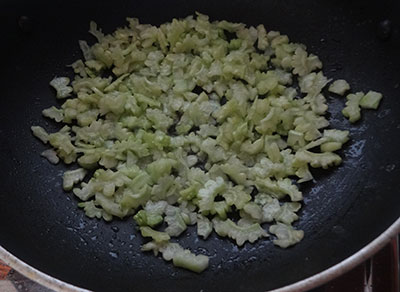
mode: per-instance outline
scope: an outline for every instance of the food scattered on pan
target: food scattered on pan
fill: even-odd
[[[61,108],[51,107],[43,111],[44,116],[64,125],[59,132],[48,134],[42,127],[33,126],[32,131],[35,136],[52,147],[41,154],[55,165],[60,159],[67,164],[76,163],[81,167],[64,173],[63,186],[66,191],[71,191],[82,201],[78,204],[90,218],[102,218],[107,221],[117,218],[133,217],[142,235],[151,240],[142,246],[142,251],[151,251],[176,265],[199,273],[208,267],[209,261],[207,255],[197,255],[176,243],[189,225],[197,225],[197,234],[205,240],[214,230],[219,236],[231,238],[238,246],[269,238],[279,247],[286,248],[300,242],[305,233],[294,226],[304,196],[297,185],[313,179],[310,168],[327,168],[339,165],[343,159],[336,153],[349,138],[349,131],[329,128],[329,123],[325,116],[328,106],[322,91],[331,81],[321,72],[322,64],[318,57],[307,52],[304,44],[289,42],[288,36],[272,31],[267,32],[262,24],[256,27],[224,21],[210,22],[207,16],[199,14],[179,20],[175,19],[158,27],[139,23],[139,19],[127,18],[128,26],[106,35],[91,21],[89,31],[98,41],[92,45],[79,40],[84,58],[71,64],[76,75],[71,83],[68,77],[56,77],[49,83],[56,91],[56,97],[65,100]],[[343,113],[352,123],[360,119],[362,108],[376,109],[383,95],[374,91],[351,93],[349,84],[344,80],[337,80],[329,85],[329,92],[348,96]]]

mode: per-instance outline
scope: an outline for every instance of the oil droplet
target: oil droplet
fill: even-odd
[[[388,19],[386,19],[382,21],[378,24],[377,34],[378,36],[381,40],[386,40],[390,38],[392,30],[392,24],[390,20]]]
[[[357,158],[360,157],[364,148],[366,140],[361,140],[354,143],[354,144],[350,146],[350,148],[348,152],[348,155],[353,158]]]
[[[80,225],[76,228],[79,229],[84,229],[85,228],[85,224],[82,220],[79,224]]]
[[[342,227],[344,226],[336,225],[332,227],[332,232],[338,234],[343,234],[345,231],[346,230]]]
[[[114,258],[118,258],[118,253],[116,252],[111,252],[113,251],[109,252],[109,255]]]
[[[380,111],[380,113],[378,114],[378,118],[383,118],[389,115],[391,111],[391,109],[387,109]]]
[[[85,245],[87,245],[88,244],[84,238],[82,237],[80,237],[80,241]]]
[[[388,173],[389,172],[393,171],[396,167],[396,165],[394,164],[390,164],[386,166],[385,169]]]
[[[239,247],[237,245],[233,245],[232,248],[232,252],[239,252]]]
[[[246,261],[249,263],[257,261],[257,257],[253,256],[251,257]]]

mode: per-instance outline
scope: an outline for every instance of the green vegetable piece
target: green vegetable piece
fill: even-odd
[[[155,214],[144,210],[140,210],[134,217],[134,219],[139,226],[145,226],[154,227],[158,225],[163,222],[163,217],[159,214]]]
[[[333,129],[327,129],[329,130],[324,130],[323,137],[326,138],[327,142],[337,142],[342,144],[346,143],[349,139],[349,131],[345,131]]]
[[[242,172],[241,170],[242,170],[240,166],[238,167],[233,167],[234,165],[227,163],[228,164],[221,165],[220,168],[223,172],[229,176],[232,180],[238,184],[242,184],[241,185],[245,184],[247,177],[246,173]]]
[[[271,233],[276,235],[277,239],[273,240],[273,243],[283,248],[286,248],[297,243],[298,242],[303,239],[305,233],[301,230],[297,230],[293,229],[290,225],[286,225],[279,222],[275,225],[270,226],[269,231]]]
[[[229,206],[233,206],[233,205],[239,210],[243,208],[245,204],[251,200],[251,195],[248,193],[244,191],[244,187],[239,185],[228,189],[222,193],[222,195]]]
[[[309,98],[312,98],[318,96],[322,90],[330,80],[329,80],[324,76],[322,72],[316,73],[314,72],[299,78],[299,86],[301,90],[301,92],[307,93]]]
[[[120,200],[120,204],[122,208],[135,209],[139,207],[140,206],[142,206],[150,199],[151,195],[151,190],[149,186],[147,185],[142,186],[141,188],[137,188],[137,187],[134,182],[131,187],[125,188],[122,195],[122,199]],[[136,180],[140,180],[141,176],[139,176],[134,179]]]
[[[299,131],[290,130],[288,134],[287,144],[288,143],[293,149],[297,149],[296,150],[305,146],[304,133],[298,132]]]
[[[232,39],[229,44],[228,48],[231,50],[237,50],[241,47],[242,43],[242,40],[240,39]]]
[[[292,184],[291,180],[287,178],[278,180],[273,182],[269,177],[265,179],[256,179],[255,183],[259,191],[265,192],[277,198],[278,199],[282,199],[285,195],[289,195],[292,201],[298,201],[302,200],[302,193],[298,189],[296,185]]]
[[[275,163],[280,162],[281,158],[280,150],[277,144],[276,143],[272,143],[268,145],[267,144],[265,148],[269,159],[273,162]]]
[[[165,210],[168,205],[169,204],[165,201],[157,201],[155,202],[151,201],[147,201],[147,202],[144,208],[145,211],[152,214],[156,214],[160,215],[164,214]]]
[[[61,109],[57,109],[57,108],[53,106],[47,109],[44,109],[42,112],[43,116],[50,118],[56,121],[56,122],[60,122],[62,121],[64,117],[63,110]]]
[[[272,222],[277,216],[280,213],[281,207],[278,200],[270,197],[270,199],[267,203],[263,205],[262,210],[262,221],[265,222]]]
[[[298,216],[294,213],[296,212],[301,208],[301,204],[296,202],[291,202],[289,203],[285,203],[281,206],[279,211],[274,214],[274,218],[277,222],[281,222],[288,225],[297,220],[298,220]]]
[[[270,111],[266,117],[261,120],[260,119],[259,125],[255,127],[256,131],[261,134],[272,134],[276,129],[279,122],[279,117],[282,112],[282,109],[274,107],[270,110]]]
[[[95,206],[93,199],[92,201],[82,202],[78,203],[78,207],[83,208],[85,212],[86,216],[87,216],[90,218],[96,218],[100,219],[102,218],[106,221],[111,221],[112,219],[112,215],[109,214],[102,209]]]
[[[62,99],[70,96],[73,90],[73,88],[67,85],[70,83],[70,79],[67,77],[55,77],[50,83],[51,86],[56,90],[57,94],[57,98]]]
[[[252,143],[250,140],[245,141],[241,146],[240,150],[247,153],[251,155],[253,155],[257,154],[263,150],[264,146],[264,139],[261,137]]]
[[[369,91],[366,95],[362,97],[359,103],[359,104],[362,108],[369,109],[374,109],[376,110],[379,106],[380,101],[382,98],[383,97],[381,93],[373,91]]]
[[[156,231],[149,227],[145,226],[141,227],[140,226],[141,235],[144,237],[150,237],[156,242],[164,242],[169,240],[170,238],[170,237],[167,233],[163,232]]]
[[[154,128],[165,132],[173,123],[173,119],[169,117],[161,111],[158,109],[147,109],[146,114],[147,118],[153,123]]]
[[[225,152],[222,147],[218,146],[216,140],[211,138],[208,138],[202,142],[200,148],[201,150],[207,154],[210,161],[214,163],[222,160],[226,159],[226,155]]]
[[[85,201],[95,195],[94,183],[88,182],[90,183],[86,183],[82,182],[81,184],[81,188],[75,188],[73,189],[73,193],[80,199],[83,201]]]
[[[258,38],[257,48],[261,50],[265,50],[268,46],[269,44],[265,27],[263,27],[265,26],[261,24],[257,26],[257,30]]]
[[[45,129],[39,126],[32,126],[31,128],[33,135],[39,139],[45,144],[49,141],[49,135],[45,130]]]
[[[101,154],[99,153],[87,153],[89,154],[85,154],[78,158],[78,162],[80,166],[87,169],[91,169],[97,166],[97,162],[100,160],[101,156]]]
[[[330,150],[333,151],[340,149],[342,145],[343,144],[347,142],[349,138],[349,131],[344,131],[333,129],[327,129],[329,130],[324,130],[323,137],[317,140],[315,140],[306,145],[303,149],[306,150],[319,146],[326,144],[330,146],[325,146],[321,147],[322,150],[322,148],[326,149],[330,149],[331,148],[336,150]],[[332,144],[327,144],[329,143],[334,143]],[[324,151],[322,152],[326,152],[328,151]]]
[[[72,190],[74,184],[75,184],[83,180],[87,173],[87,171],[86,170],[82,168],[80,168],[73,170],[64,172],[63,177],[63,186],[64,190],[68,191]]]
[[[261,207],[255,203],[254,202],[250,202],[245,205],[244,204],[243,210],[248,214],[254,219],[258,221],[260,221],[261,220],[263,216],[263,212]]]
[[[125,78],[129,76],[129,74],[127,73],[120,76],[103,90],[106,92],[110,92],[114,90],[123,82]],[[102,69],[103,65],[103,64],[99,63],[101,64],[97,67],[96,66],[96,71],[100,71]],[[86,64],[89,64],[87,63],[92,61],[87,61]]]
[[[202,215],[198,214],[197,217],[197,234],[205,239],[210,235],[213,229],[213,226],[211,221],[206,217]]]
[[[142,251],[153,251],[156,256],[161,251],[164,260],[168,261],[172,260],[174,265],[180,267],[199,273],[200,273],[208,267],[209,261],[209,257],[202,255],[196,255],[192,253],[188,250],[183,249],[180,245],[176,243],[151,241],[147,243],[142,246]]]
[[[93,58],[92,52],[87,42],[83,40],[79,40],[79,45],[82,52],[84,56],[85,60],[89,60]]]
[[[207,268],[209,263],[209,259],[207,256],[201,255],[196,255],[192,254],[189,250],[185,250],[176,254],[173,258],[173,263],[175,266],[184,268],[192,271],[197,273],[201,273],[203,271]]]
[[[350,89],[350,85],[346,81],[342,79],[338,79],[331,84],[328,89],[330,92],[343,96],[345,92],[349,90]]]
[[[294,69],[293,70],[293,74],[297,74],[300,76],[304,76],[317,69],[321,69],[322,68],[322,64],[318,57],[312,54],[308,55],[306,51],[301,47],[298,47],[295,51],[294,55],[293,55],[291,64]]]
[[[230,210],[229,206],[226,201],[216,201],[218,202],[214,202],[213,210],[211,210],[211,213],[214,214],[218,214],[219,217],[223,219],[225,219],[227,218],[227,214]]]
[[[171,236],[177,237],[178,236],[187,229],[187,226],[184,219],[182,215],[183,215],[180,209],[176,207],[171,206],[167,206],[165,219],[164,219],[168,226],[165,230],[165,232]]]
[[[56,152],[52,149],[47,149],[41,153],[41,156],[46,157],[49,162],[53,164],[57,164],[59,161],[59,159]]]
[[[329,142],[325,143],[320,146],[321,152],[333,152],[338,150],[341,149],[342,145],[342,143],[336,142]]]
[[[147,171],[150,175],[153,181],[156,182],[163,176],[168,175],[170,174],[173,167],[176,166],[176,161],[172,159],[164,158],[162,158],[158,160],[153,162],[147,166]]]
[[[348,118],[351,123],[355,123],[357,121],[361,118],[360,103],[361,99],[364,97],[364,93],[360,92],[356,93],[347,95],[347,100],[345,108],[342,110],[342,114],[346,117]]]
[[[217,177],[216,180],[210,180],[205,183],[204,188],[201,188],[197,194],[199,211],[202,212],[209,211],[213,210],[214,206],[214,200],[217,195],[224,190],[226,186],[222,177]]]
[[[109,198],[100,193],[96,193],[95,196],[95,203],[96,205],[100,205],[106,212],[114,216],[116,216],[122,219],[123,218],[128,215],[132,213],[132,210],[126,207],[125,207],[121,204],[117,203],[111,198]]]
[[[48,136],[49,142],[53,147],[57,149],[57,154],[58,152],[59,157],[63,158],[64,162],[68,164],[74,162],[76,159],[76,148],[72,143],[71,137],[69,133],[69,127],[66,126],[58,132],[57,133],[53,133]]]
[[[201,184],[197,182],[194,182],[192,185],[185,189],[181,191],[180,192],[181,200],[191,201],[193,199],[197,196],[198,192],[201,187]]]
[[[261,228],[261,226],[257,223],[247,226],[239,226],[229,219],[223,221],[217,217],[212,220],[214,228],[218,235],[223,236],[227,236],[236,241],[237,246],[242,246],[248,240],[251,244],[262,237],[268,237],[267,232]]]
[[[340,156],[334,153],[329,152],[319,153],[313,153],[309,151],[305,150],[300,150],[295,154],[295,158],[293,162],[294,166],[300,166],[305,163],[309,163],[312,167],[317,168],[321,167],[325,169],[326,169],[330,166],[336,166],[340,164],[342,160]]]

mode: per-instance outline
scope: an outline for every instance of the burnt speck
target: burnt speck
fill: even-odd
[[[387,40],[390,38],[392,30],[392,24],[390,20],[386,19],[378,23],[377,35],[379,39],[383,40]]]
[[[32,19],[26,16],[22,16],[18,18],[18,26],[20,30],[24,33],[31,33],[33,30],[33,24]]]
[[[119,228],[117,226],[113,226],[111,227],[112,231],[117,232],[115,233],[119,232]]]

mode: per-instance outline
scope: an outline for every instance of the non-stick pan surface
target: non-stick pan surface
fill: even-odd
[[[390,226],[400,215],[399,179],[400,175],[400,77],[400,46],[399,27],[396,19],[400,12],[398,1],[321,1],[313,0],[291,1],[216,1],[151,1],[92,1],[3,1],[0,5],[1,42],[0,133],[0,245],[31,265],[55,277],[78,286],[101,291],[260,291],[283,286],[313,275],[341,261],[360,249]],[[48,82],[55,76],[71,75],[71,70],[65,66],[80,58],[78,39],[91,39],[87,33],[89,21],[94,19],[106,33],[125,24],[125,16],[138,17],[145,23],[160,24],[173,18],[192,14],[196,10],[209,15],[213,19],[225,19],[255,25],[263,23],[268,30],[277,30],[289,35],[292,41],[302,42],[323,61],[325,74],[330,78],[343,78],[349,81],[354,91],[374,89],[383,93],[384,98],[379,111],[363,111],[363,120],[353,126],[339,113],[346,99],[326,94],[330,104],[329,118],[333,127],[350,130],[352,138],[341,154],[345,160],[341,166],[327,171],[315,171],[315,182],[302,186],[305,196],[304,205],[297,227],[305,230],[305,239],[294,247],[284,250],[276,247],[267,239],[238,248],[230,241],[214,235],[206,241],[195,238],[191,229],[179,239],[182,245],[210,256],[211,266],[202,274],[198,275],[185,270],[175,268],[161,259],[139,251],[143,239],[139,236],[132,219],[116,220],[110,223],[88,219],[77,207],[77,201],[71,194],[63,192],[61,186],[61,173],[68,168],[62,165],[53,166],[38,155],[45,147],[30,134],[30,125],[41,125],[50,130],[56,130],[58,126],[41,117],[41,109],[57,104]],[[380,21],[391,20],[380,26]]]

